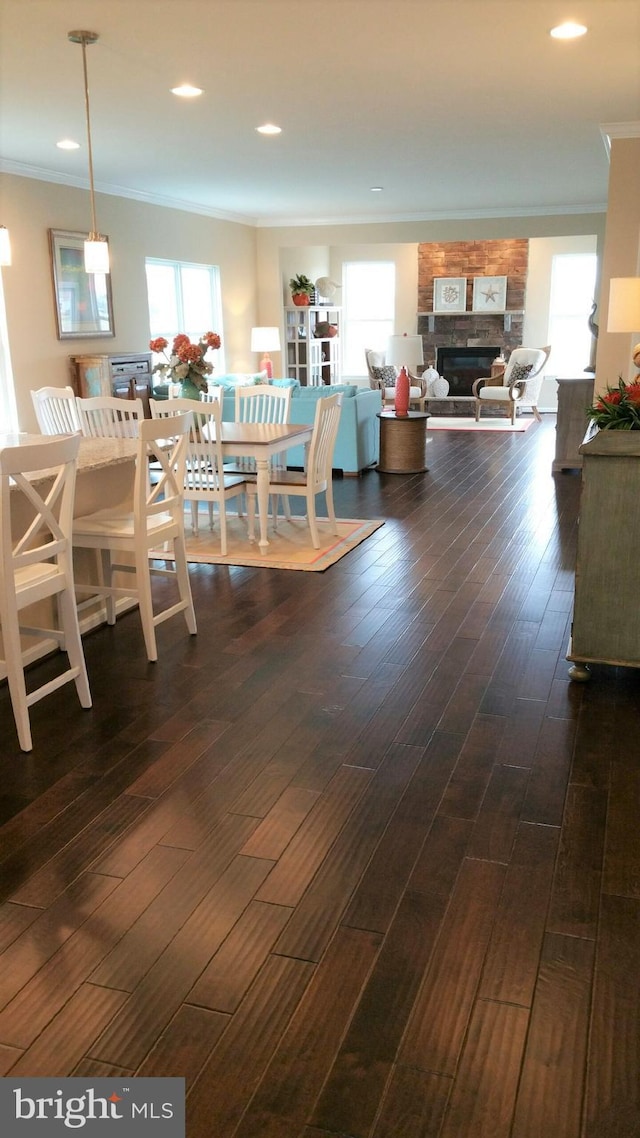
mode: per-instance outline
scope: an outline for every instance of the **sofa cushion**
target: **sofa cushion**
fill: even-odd
[[[266,370],[258,373],[232,373],[219,376],[214,374],[208,382],[210,386],[221,386],[225,388],[234,388],[238,386],[250,386],[268,382],[268,376]]]

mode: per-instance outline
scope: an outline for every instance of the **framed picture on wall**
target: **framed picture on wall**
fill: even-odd
[[[506,307],[507,276],[488,276],[484,277],[473,277],[473,288],[472,311],[477,312],[504,312]]]
[[[115,335],[113,316],[110,274],[87,274],[84,268],[84,244],[87,234],[51,229],[49,233],[58,339],[70,339],[111,337]]]
[[[467,278],[434,278],[433,312],[464,312],[466,308],[466,294]]]

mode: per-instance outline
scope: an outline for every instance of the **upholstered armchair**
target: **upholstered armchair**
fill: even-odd
[[[370,385],[372,389],[381,391],[382,395],[383,405],[389,407],[394,405],[395,399],[395,381],[399,370],[395,366],[385,364],[385,352],[377,352],[370,349],[365,349],[365,356]],[[409,372],[410,382],[410,405],[424,412],[427,395],[427,382],[420,377]]]
[[[472,387],[472,392],[475,399],[475,420],[479,421],[481,409],[490,405],[499,406],[508,411],[512,422],[514,424],[518,408],[529,407],[539,422],[541,418],[538,409],[537,403],[544,376],[543,369],[552,348],[548,346],[541,349],[517,348],[512,351],[508,362],[502,375],[476,379]]]

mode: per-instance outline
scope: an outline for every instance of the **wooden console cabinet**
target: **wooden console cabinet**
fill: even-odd
[[[558,378],[558,401],[555,457],[552,464],[552,473],[572,469],[582,469],[583,459],[580,449],[588,424],[587,408],[594,400],[594,377],[590,376],[577,378]]]
[[[141,398],[146,416],[150,417],[149,399],[151,395],[152,373],[152,353],[139,353],[100,354],[71,356],[72,384],[77,395],[81,397],[110,396],[126,399]]]
[[[583,461],[572,631],[566,658],[574,663],[568,674],[573,681],[589,679],[588,663],[595,663],[640,667],[640,606],[638,602],[638,568],[640,557],[640,431],[600,430],[591,426],[580,449]]]

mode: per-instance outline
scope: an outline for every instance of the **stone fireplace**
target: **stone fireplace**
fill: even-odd
[[[466,387],[473,366],[470,361],[477,352],[485,354],[468,386],[481,374],[489,374],[491,362],[502,351],[508,356],[513,348],[521,346],[523,342],[524,312],[529,242],[525,239],[422,243],[418,245],[418,310],[417,331],[422,336],[425,361],[432,362],[452,386],[460,381]],[[505,276],[507,280],[506,310],[499,313],[473,312],[473,282],[475,277]],[[464,311],[442,314],[433,312],[434,278],[465,278],[467,283]],[[452,377],[443,367],[448,350],[458,360]]]

